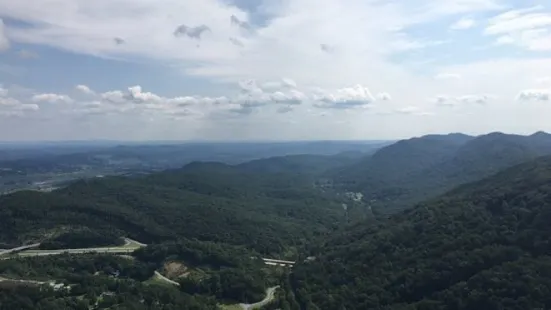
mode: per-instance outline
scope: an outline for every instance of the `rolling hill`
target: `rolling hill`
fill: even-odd
[[[427,201],[378,223],[362,223],[331,239],[313,253],[315,260],[302,263],[295,267],[291,282],[299,304],[305,309],[534,309],[547,309],[551,307],[551,248],[549,243],[551,232],[548,220],[551,215],[551,157],[544,157],[508,169],[481,181],[464,185],[437,198]]]
[[[63,229],[86,228],[128,236],[146,243],[167,241],[185,238],[247,246],[260,252],[280,254],[297,248],[316,236],[322,235],[345,224],[345,212],[337,199],[316,189],[310,179],[295,174],[281,173],[274,174],[250,172],[240,168],[220,163],[192,163],[183,168],[131,178],[123,177],[111,177],[78,181],[65,188],[48,193],[24,191],[0,197],[0,242],[15,244],[39,239]]]

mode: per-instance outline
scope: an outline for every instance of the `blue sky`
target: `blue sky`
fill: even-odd
[[[135,140],[168,139],[388,139],[443,132],[483,133],[493,131],[528,133],[539,130],[551,130],[547,115],[551,112],[551,5],[545,1],[469,0],[396,0],[392,1],[376,0],[204,0],[200,2],[185,0],[29,0],[24,3],[0,0],[0,140],[129,139]]]

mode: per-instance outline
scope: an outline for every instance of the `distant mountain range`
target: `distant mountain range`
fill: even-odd
[[[439,135],[431,135],[400,141],[380,149],[370,156],[366,156],[354,163],[328,172],[327,177],[333,179],[336,187],[352,191],[362,192],[366,200],[381,212],[387,213],[406,208],[417,202],[444,192],[458,185],[486,177],[506,168],[545,155],[551,154],[551,135],[543,132],[538,132],[529,136],[513,135],[496,132],[476,137],[461,134]]]

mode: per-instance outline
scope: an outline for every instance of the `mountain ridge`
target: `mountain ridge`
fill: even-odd
[[[315,260],[295,265],[291,281],[299,302],[305,309],[442,309],[520,309],[549,308],[551,301],[546,296],[533,291],[534,287],[550,290],[551,254],[548,241],[551,237],[551,229],[546,221],[551,215],[551,156],[545,156],[507,169],[483,180],[463,185],[443,195],[391,216],[386,220],[371,224],[358,224],[331,238],[313,252]]]
[[[368,201],[374,202],[375,207],[383,213],[391,213],[432,196],[440,194],[456,186],[486,177],[498,171],[538,157],[551,154],[551,134],[539,132],[527,136],[506,134],[499,132],[495,132],[475,137],[460,134],[444,135],[430,135],[401,141],[382,148],[373,154],[337,171],[332,171],[329,177],[335,180],[336,187],[353,191],[361,191]]]

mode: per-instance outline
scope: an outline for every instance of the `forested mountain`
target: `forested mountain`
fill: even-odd
[[[442,193],[464,183],[471,182],[491,175],[501,170],[540,156],[551,154],[551,134],[539,132],[529,136],[511,135],[500,133],[493,133],[476,137],[472,137],[460,134],[440,135],[432,135],[400,141],[377,151],[373,156],[369,156],[347,167],[332,171],[330,176],[338,188],[363,192],[365,200],[370,202],[374,209],[383,213],[390,213],[404,208],[412,204]]]
[[[551,214],[551,157],[544,157],[506,170],[484,180],[462,186],[438,198],[430,200],[380,222],[362,223],[331,239],[312,253],[316,259],[295,266],[291,282],[298,301],[304,309],[545,309],[551,308],[551,250],[549,243],[551,232],[549,221]]]
[[[182,237],[244,245],[263,253],[291,253],[315,236],[326,234],[334,228],[341,227],[345,222],[345,213],[340,202],[316,189],[310,179],[288,173],[266,174],[249,172],[239,168],[219,163],[193,163],[181,169],[132,178],[114,177],[78,181],[65,188],[48,193],[30,192],[19,192],[0,197],[0,242],[9,243],[14,245],[71,229],[84,227],[127,236],[147,243],[174,240]]]
[[[239,168],[252,172],[261,173],[291,173],[314,176],[322,176],[325,172],[347,166],[355,163],[362,158],[367,155],[366,152],[344,152],[334,155],[310,155],[312,154],[282,156],[272,157],[250,161],[238,165]]]

